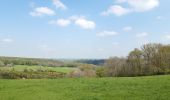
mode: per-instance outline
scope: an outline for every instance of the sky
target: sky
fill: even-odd
[[[0,56],[30,57],[39,58],[46,58],[69,59],[100,59],[112,57],[114,56],[125,57],[127,56],[129,52],[135,48],[140,48],[143,44],[150,43],[157,43],[170,44],[170,5],[170,0],[1,0],[0,3]]]

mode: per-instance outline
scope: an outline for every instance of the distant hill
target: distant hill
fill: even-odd
[[[2,57],[1,55],[0,60],[0,66],[15,65],[32,65],[47,66],[53,67],[58,66],[64,66],[65,65],[64,62],[57,60],[53,59],[49,59],[35,58],[29,58],[15,57]]]
[[[90,64],[99,65],[103,65],[105,63],[106,59],[80,59],[82,60],[78,60],[75,62],[82,63]]]

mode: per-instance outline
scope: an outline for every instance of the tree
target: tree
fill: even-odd
[[[129,74],[134,75],[141,75],[142,73],[143,59],[143,52],[140,50],[136,48],[134,50],[129,53],[127,61],[128,66],[127,71],[128,69]]]
[[[113,57],[115,58],[111,58],[106,61],[105,65],[107,69],[106,70],[108,76],[124,76],[124,68],[126,61],[126,59],[124,58]]]
[[[145,71],[146,72],[150,71],[151,74],[157,73],[155,74],[162,73],[163,69],[162,68],[162,56],[160,52],[160,50],[163,46],[162,44],[158,44],[154,43],[155,44],[147,44],[142,46],[142,49],[145,62],[145,68],[146,66]]]
[[[159,50],[159,52],[160,58],[159,58],[161,62],[161,69],[165,71],[166,73],[167,69],[169,72],[170,66],[170,45],[166,45],[162,46]]]

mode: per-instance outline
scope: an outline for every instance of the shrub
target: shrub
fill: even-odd
[[[54,78],[52,79],[56,78],[60,78],[65,77],[66,74],[65,73],[57,72],[51,72],[45,71],[47,72],[43,71],[45,72],[32,71],[26,70],[22,72],[17,71],[13,70],[9,71],[4,71],[0,70],[0,78],[3,79],[35,79],[50,78]]]
[[[5,66],[4,62],[0,61],[0,67],[4,67]]]
[[[106,75],[106,69],[103,67],[98,67],[100,68],[96,68],[96,76],[99,77],[105,77]]]

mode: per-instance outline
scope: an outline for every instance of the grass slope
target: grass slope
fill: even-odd
[[[69,79],[65,79],[47,80],[49,79],[43,80],[0,80],[0,100],[169,100],[170,98],[170,78],[169,74],[164,76],[160,76],[138,77],[134,77],[112,78],[91,78]]]

